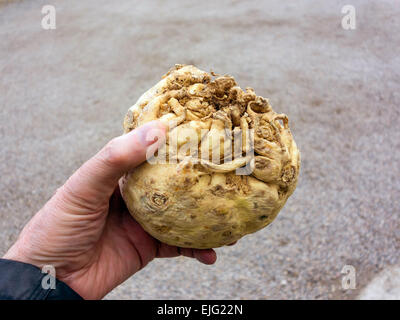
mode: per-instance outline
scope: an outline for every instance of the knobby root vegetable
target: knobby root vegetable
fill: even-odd
[[[266,99],[256,95],[252,88],[240,89],[233,77],[210,74],[190,65],[176,65],[156,85],[141,96],[129,110],[124,121],[124,129],[126,133],[147,122],[158,119],[168,127],[167,142],[155,155],[153,159],[163,155],[167,162],[152,164],[150,160],[127,174],[120,181],[121,193],[131,214],[147,232],[162,242],[182,247],[200,248],[214,248],[232,243],[247,234],[260,230],[272,222],[296,187],[300,166],[300,154],[289,128],[288,116],[274,112]],[[190,139],[192,148],[183,148]],[[240,137],[238,145],[234,137]],[[240,175],[237,171],[245,168]]]

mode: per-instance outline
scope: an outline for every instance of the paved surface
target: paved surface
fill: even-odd
[[[302,153],[302,169],[298,188],[274,223],[259,233],[246,237],[235,246],[218,249],[219,259],[215,266],[207,267],[185,258],[155,261],[106,297],[110,299],[178,298],[232,299],[357,298],[364,287],[381,271],[400,263],[399,245],[400,169],[400,36],[399,1],[350,1],[356,8],[358,30],[344,31],[340,25],[342,1],[299,1],[287,3],[280,1],[96,1],[52,1],[17,1],[0,5],[0,175],[0,254],[4,253],[16,238],[21,228],[73,171],[112,137],[120,134],[125,111],[175,63],[187,63],[235,76],[242,87],[253,86],[260,95],[267,96],[275,109],[288,114],[294,135]],[[50,3],[56,6],[57,14],[57,30],[47,31],[41,29],[41,6]],[[357,289],[345,291],[341,287],[341,271],[344,265],[353,265],[356,269]]]

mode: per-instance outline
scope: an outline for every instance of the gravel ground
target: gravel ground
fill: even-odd
[[[400,36],[399,1],[350,1],[356,8],[357,30],[344,30],[341,26],[343,1],[294,2],[270,1],[93,1],[0,1],[0,140],[0,255],[13,243],[24,225],[68,176],[112,137],[120,134],[125,111],[175,63],[193,64],[206,70],[232,74],[242,87],[253,86],[258,94],[268,97],[273,108],[289,116],[292,131],[302,153],[302,167],[298,188],[273,224],[256,234],[245,237],[236,246],[217,249],[219,259],[215,266],[204,266],[186,258],[168,259],[155,261],[108,295],[107,299],[355,299],[364,287],[381,271],[400,264],[399,244],[400,170]],[[57,11],[57,30],[41,30],[41,9],[43,4],[53,4]],[[341,270],[345,264],[355,266],[357,286],[356,290],[343,290]]]

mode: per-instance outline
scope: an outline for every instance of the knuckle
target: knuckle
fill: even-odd
[[[101,156],[101,160],[107,165],[113,167],[123,165],[125,162],[126,158],[119,148],[119,142],[118,138],[114,138],[107,143],[100,154]]]

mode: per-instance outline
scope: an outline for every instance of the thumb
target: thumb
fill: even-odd
[[[72,196],[79,203],[83,201],[88,202],[84,205],[100,205],[108,202],[110,197],[114,191],[120,177],[126,172],[134,168],[146,160],[146,153],[148,149],[154,151],[164,142],[166,129],[160,121],[151,121],[136,129],[124,135],[114,138],[93,157],[81,166],[67,181],[62,188],[61,193],[66,192],[70,197]]]

